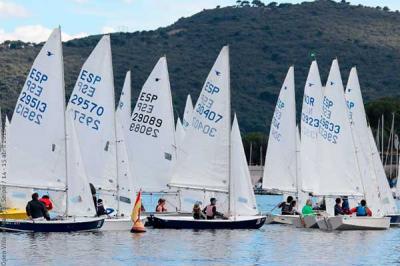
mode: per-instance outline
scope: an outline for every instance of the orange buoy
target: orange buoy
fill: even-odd
[[[134,224],[133,225],[130,231],[132,233],[141,233],[146,232],[145,228],[140,218],[141,206],[141,189],[138,194],[135,202],[134,207],[132,211],[131,218]]]
[[[143,224],[140,219],[136,221],[132,227],[130,232],[133,233],[142,233],[146,232],[145,228]]]

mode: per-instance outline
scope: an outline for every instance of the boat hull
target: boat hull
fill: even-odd
[[[263,226],[266,220],[266,216],[240,216],[235,219],[221,220],[196,220],[192,217],[172,216],[153,216],[153,227],[161,229],[258,229]]]
[[[390,217],[368,217],[346,216],[336,216],[327,218],[329,230],[387,230],[390,226]]]
[[[292,225],[294,221],[295,220],[299,218],[299,215],[283,215],[267,214],[266,219],[266,224],[277,224]]]
[[[17,232],[69,232],[88,231],[92,231],[97,230],[103,226],[104,220],[103,218],[89,218],[87,219],[70,219],[64,220],[42,221],[23,220],[19,220],[9,219],[0,221],[0,231]]]
[[[389,217],[390,219],[390,226],[400,226],[400,214],[394,214],[390,215],[386,215],[385,217]]]
[[[131,218],[108,218],[104,219],[104,224],[100,229],[100,231],[130,231],[133,225]],[[143,224],[145,223],[146,219],[146,217],[141,217],[141,220]]]
[[[318,223],[318,222],[321,218],[317,216],[305,216],[303,217],[298,217],[297,219],[293,220],[293,225],[298,228],[312,228],[314,229],[319,228]]]

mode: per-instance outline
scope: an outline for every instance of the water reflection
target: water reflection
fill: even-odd
[[[1,237],[5,242],[7,265],[242,265],[289,265],[388,265],[400,263],[400,232],[396,229],[381,231],[326,232],[310,229],[298,229],[288,226],[270,225],[254,231],[248,230],[235,231],[231,230],[198,231],[190,230],[163,230],[149,229],[145,234],[132,234],[128,232],[99,232],[95,233],[47,234],[16,234],[2,233]],[[259,197],[258,202],[265,211],[271,209],[279,199],[275,197]]]

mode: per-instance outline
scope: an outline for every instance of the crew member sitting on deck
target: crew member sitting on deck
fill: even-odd
[[[194,204],[192,214],[193,212],[193,218],[196,219],[204,219],[207,217],[204,214],[201,210],[200,203],[198,202]]]
[[[348,197],[344,197],[343,200],[342,205],[342,209],[345,214],[350,214],[350,209],[349,204]]]
[[[334,206],[334,215],[336,216],[340,215],[344,215],[346,214],[343,210],[341,204],[341,198],[336,198],[335,202],[337,203]]]
[[[278,207],[279,208],[281,208],[281,214],[284,215],[292,215],[292,210],[293,208],[291,204],[293,200],[293,198],[292,196],[288,196],[286,200],[286,202],[281,202]]]
[[[313,210],[312,206],[312,202],[311,199],[307,199],[306,204],[302,209],[302,215],[305,216],[315,216],[316,214],[317,213]]]
[[[203,210],[203,213],[205,213],[206,217],[208,220],[213,219],[215,219],[215,217],[219,217],[222,218],[225,216],[221,213],[217,212],[216,207],[216,202],[217,202],[216,198],[211,198],[210,200],[210,204],[206,206]]]
[[[290,205],[291,205],[291,215],[299,215],[301,214],[297,211],[296,206],[297,202],[294,200],[293,200]]]
[[[350,211],[351,215],[352,213],[356,213],[356,216],[372,216],[372,212],[366,205],[366,200],[363,199],[357,207],[351,209]]]
[[[39,199],[39,201],[43,203],[48,211],[52,210],[53,208],[53,204],[48,195],[43,195],[42,198]]]
[[[156,212],[160,213],[163,212],[167,212],[167,208],[165,207],[166,203],[166,200],[162,198],[161,197],[158,201],[158,203],[156,207]]]
[[[97,206],[96,210],[97,212],[97,216],[106,215],[107,213],[105,207],[104,209],[103,201],[102,199],[98,199],[97,202]]]
[[[32,196],[32,200],[27,203],[26,208],[26,212],[28,217],[32,219],[37,219],[41,218],[41,219],[45,218],[46,220],[50,220],[50,217],[46,208],[45,204],[40,201],[39,202],[39,197],[38,193],[33,193]]]

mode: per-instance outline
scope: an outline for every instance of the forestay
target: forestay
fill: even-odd
[[[323,96],[321,120],[320,120],[318,141],[319,147],[319,165],[320,181],[317,189],[315,195],[335,196],[340,195],[363,195],[363,189],[355,152],[355,147],[352,135],[347,106],[345,101],[344,90],[337,60],[333,60],[332,64]]]
[[[229,56],[229,47],[223,47],[206,80],[192,115],[192,120],[186,134],[182,147],[183,156],[179,158],[173,173],[171,186],[228,192],[229,178],[229,151],[230,127],[230,91]]]
[[[297,186],[296,182],[297,178],[296,137],[296,115],[294,83],[294,68],[290,67],[280,92],[272,120],[271,124],[267,150],[266,154],[263,178],[263,188],[271,191],[286,192],[297,192]]]
[[[316,190],[318,186],[318,181],[320,177],[317,166],[319,163],[319,150],[317,141],[319,133],[319,123],[321,115],[322,99],[322,87],[317,62],[313,61],[310,67],[306,83],[304,89],[301,118],[301,137],[300,150],[301,156],[299,161],[301,170],[301,190],[308,192],[312,192]]]
[[[119,201],[118,208],[118,215],[127,217],[132,210],[135,192],[130,162],[128,158],[128,152],[127,148],[129,147],[128,139],[131,110],[131,74],[129,70],[126,75],[116,112],[116,126],[117,148],[117,157],[118,177],[117,181],[118,185],[118,190],[117,197]]]
[[[63,64],[61,38],[61,32],[58,27],[51,34],[48,40],[41,49],[32,66],[17,101],[10,127],[7,131],[7,185],[29,188],[36,188],[58,190],[65,190],[66,184],[65,132],[64,117],[65,106],[63,72]]]
[[[167,189],[167,185],[171,178],[171,171],[176,159],[175,130],[170,84],[166,57],[161,57],[143,86],[131,117],[129,132],[129,144],[130,142],[129,157],[131,160],[133,175],[137,187],[142,189],[145,192],[159,192]]]
[[[101,39],[84,64],[81,70],[70,98],[67,109],[67,114],[72,116],[77,134],[81,151],[82,157],[89,180],[99,191],[116,191],[117,187],[117,176],[115,122],[115,113],[114,88],[111,53],[110,36],[104,35]]]
[[[355,67],[351,69],[345,93],[346,100],[349,112],[349,117],[351,124],[351,128],[353,131],[353,137],[356,148],[356,153],[364,190],[365,199],[367,200],[368,206],[375,215],[382,215],[381,204],[379,197],[379,191],[376,177],[373,165],[371,147],[369,139],[369,131],[363,102],[356,68]]]
[[[230,209],[232,215],[236,216],[245,215],[256,215],[259,213],[258,211],[255,197],[250,174],[246,157],[243,145],[239,127],[236,115],[235,115],[232,127],[231,136],[231,198],[230,202],[231,206]]]

